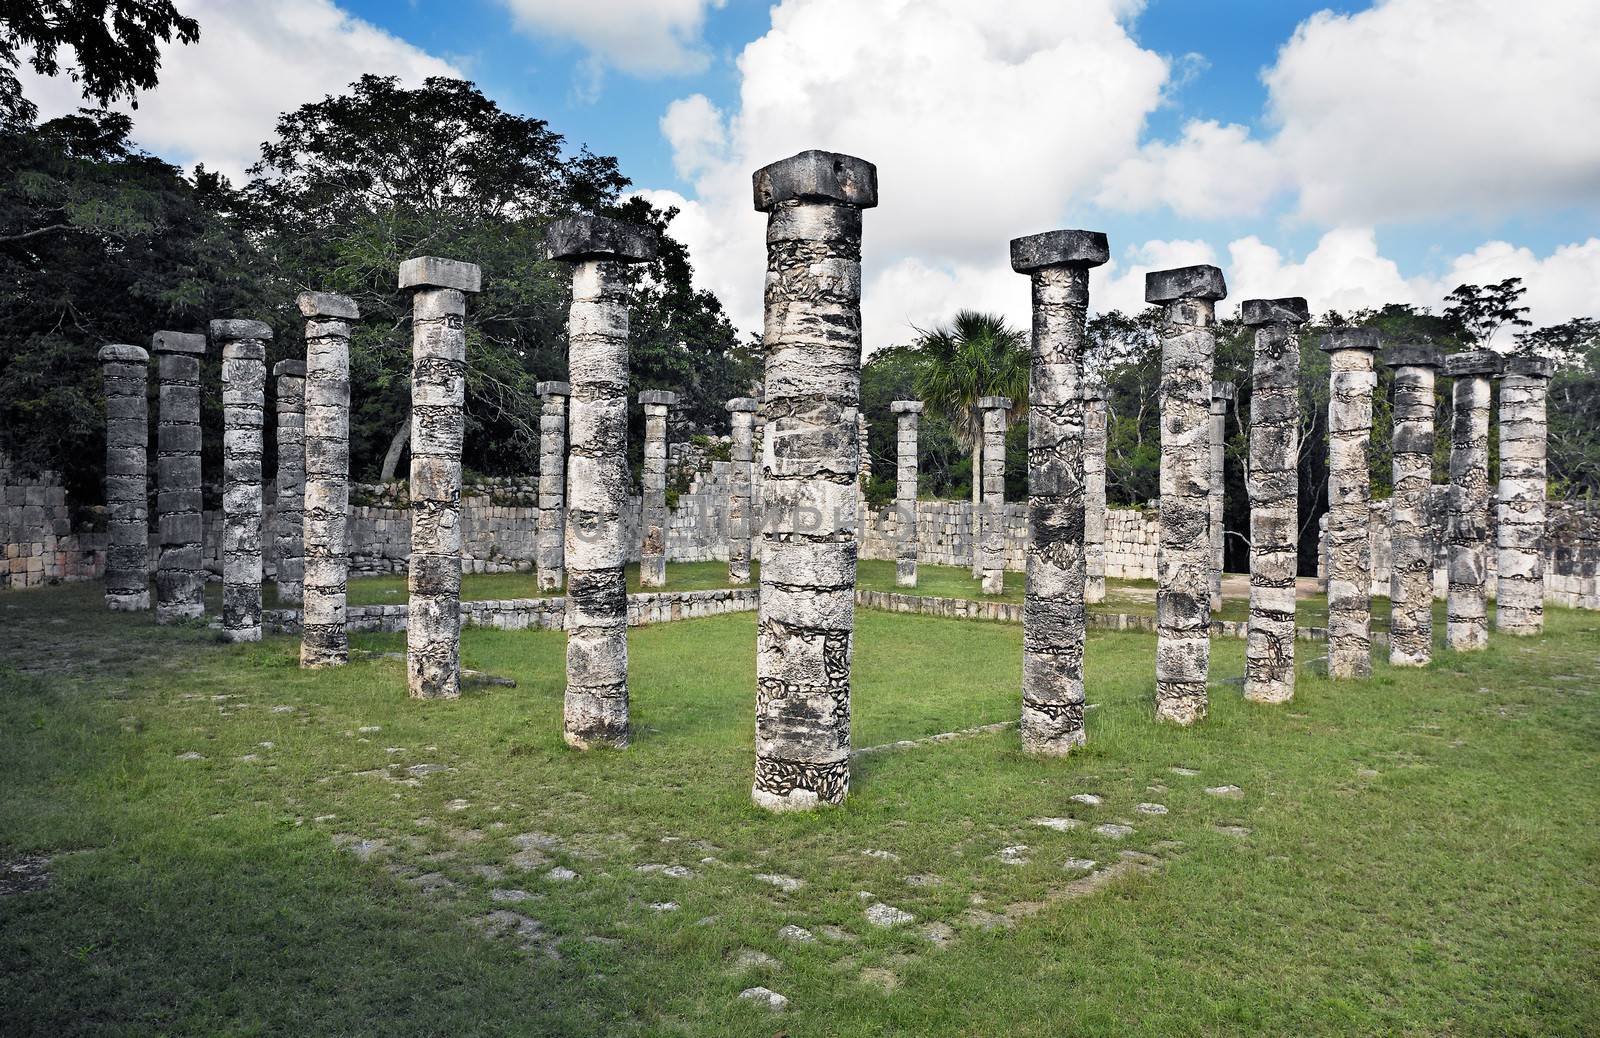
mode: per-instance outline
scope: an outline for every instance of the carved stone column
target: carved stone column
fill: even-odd
[[[624,568],[628,552],[623,522],[628,505],[630,479],[627,458],[628,398],[628,287],[621,265],[655,258],[658,244],[654,230],[601,217],[576,217],[552,223],[546,235],[549,256],[573,263],[572,301],[568,320],[570,397],[565,554],[568,586],[566,620],[567,638],[564,740],[573,748],[627,747],[629,739],[627,596]]]
[[[983,497],[980,513],[980,537],[982,568],[982,593],[992,595],[1003,594],[1006,551],[1009,531],[1005,511],[1005,459],[1007,423],[1006,416],[1013,404],[1011,397],[989,396],[978,399],[978,406],[982,414]]]
[[[1373,328],[1337,327],[1321,337],[1320,348],[1330,355],[1328,517],[1329,546],[1328,595],[1328,674],[1334,678],[1368,678],[1371,673],[1370,617],[1372,566],[1370,534],[1371,518],[1371,487],[1369,463],[1373,392],[1376,382],[1373,365],[1380,338]]]
[[[1210,459],[1211,473],[1209,497],[1209,529],[1212,558],[1210,607],[1212,611],[1221,611],[1223,604],[1222,580],[1225,567],[1225,531],[1224,527],[1226,420],[1229,405],[1236,397],[1236,386],[1230,382],[1214,381],[1212,385],[1209,416],[1210,426]]]
[[[1296,587],[1298,539],[1298,486],[1300,327],[1310,316],[1305,298],[1249,299],[1240,305],[1241,322],[1254,329],[1250,426],[1248,492],[1250,503],[1250,593],[1244,697],[1256,703],[1279,703],[1291,701],[1295,686]]]
[[[304,360],[285,360],[277,363],[272,370],[276,380],[277,452],[274,547],[277,598],[279,606],[301,604],[303,596],[304,554],[305,425],[304,404],[306,366]]]
[[[273,337],[270,326],[255,320],[215,320],[210,323],[211,338],[221,343],[224,420],[224,463],[222,563],[223,567],[222,636],[235,643],[261,640],[263,564],[262,554],[265,360],[266,344]]]
[[[410,468],[411,544],[408,571],[407,667],[409,694],[416,699],[457,698],[460,692],[461,466],[465,419],[466,343],[465,316],[467,295],[481,291],[481,269],[475,264],[434,257],[418,257],[401,262],[398,288],[412,291],[413,335],[411,464]]]
[[[117,344],[102,347],[97,355],[102,367],[106,412],[106,476],[105,481],[107,540],[104,595],[107,608],[116,611],[134,611],[150,609],[147,449],[148,437],[148,353],[138,346]]]
[[[757,646],[756,763],[752,800],[770,810],[801,809],[844,802],[849,786],[851,670],[856,573],[860,458],[856,425],[861,347],[860,280],[862,210],[877,205],[877,168],[858,157],[809,150],[758,170],[753,177],[755,207],[768,215],[764,334],[766,434],[762,458],[763,505]]]
[[[1227,294],[1222,272],[1214,266],[1202,265],[1147,273],[1145,301],[1163,306],[1161,402],[1160,531],[1157,603],[1156,720],[1188,725],[1205,717],[1208,703],[1206,687],[1209,674],[1209,612],[1212,558],[1209,530],[1211,466],[1209,410],[1215,351],[1215,303]]]
[[[666,498],[669,410],[677,401],[677,395],[671,391],[645,390],[638,395],[645,414],[645,438],[643,448],[640,569],[640,588],[661,588],[666,584],[666,557],[668,514]]]
[[[157,501],[158,553],[156,577],[156,621],[163,624],[201,617],[204,613],[203,510],[201,474],[200,360],[207,348],[204,334],[157,331],[152,339],[152,351],[157,356],[159,391],[157,450]]]
[[[1031,754],[1064,755],[1085,743],[1083,666],[1085,639],[1085,603],[1084,400],[1081,388],[1090,269],[1109,260],[1109,245],[1103,232],[1059,229],[1010,241],[1011,267],[1031,280],[1032,327],[1029,390],[1029,461],[1028,532],[1023,642],[1023,682],[1020,726],[1022,747]]]
[[[1105,384],[1092,379],[1083,385],[1083,426],[1085,585],[1085,604],[1096,604],[1104,601],[1106,594],[1106,552],[1107,508],[1106,463],[1108,428],[1108,409]]]
[[[346,605],[348,562],[349,460],[349,360],[350,322],[359,318],[358,306],[348,297],[333,293],[309,292],[298,295],[297,307],[306,320],[305,401],[305,476],[303,529],[304,562],[301,667],[309,668],[340,666],[349,662]]]
[[[751,577],[752,506],[751,508],[754,416],[760,404],[753,398],[743,397],[730,400],[727,405],[731,422],[731,471],[728,506],[728,580],[732,585],[749,585]]]
[[[918,573],[918,535],[917,506],[919,482],[919,420],[925,406],[920,400],[891,401],[891,410],[897,417],[896,524],[896,586],[916,588]]]
[[[1401,345],[1384,350],[1382,361],[1393,369],[1392,493],[1390,506],[1391,568],[1390,593],[1390,663],[1394,666],[1425,666],[1432,660],[1432,615],[1435,545],[1429,510],[1435,443],[1435,372],[1442,361],[1437,350],[1425,345]]]
[[[1555,367],[1545,358],[1516,356],[1506,359],[1500,387],[1498,504],[1496,532],[1497,544],[1496,630],[1515,635],[1538,635],[1544,628],[1545,569],[1543,547],[1546,518],[1547,385]]]
[[[1445,362],[1446,374],[1454,379],[1451,435],[1449,519],[1447,528],[1448,574],[1446,647],[1458,651],[1475,651],[1487,648],[1487,561],[1490,490],[1488,471],[1488,434],[1492,391],[1491,378],[1502,371],[1502,358],[1488,349],[1449,354]]]
[[[538,514],[536,521],[536,548],[537,586],[540,592],[559,592],[565,584],[564,555],[567,413],[571,386],[566,382],[544,381],[537,384],[537,392],[541,400]]]

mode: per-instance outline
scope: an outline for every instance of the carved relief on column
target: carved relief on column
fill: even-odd
[[[1519,356],[1506,359],[1500,386],[1499,439],[1499,479],[1497,501],[1496,629],[1513,635],[1538,635],[1544,628],[1545,565],[1543,548],[1546,519],[1547,386],[1555,367],[1545,358]]]
[[[1449,516],[1447,529],[1448,573],[1446,647],[1458,651],[1475,651],[1487,648],[1487,566],[1490,489],[1488,466],[1488,434],[1492,391],[1491,378],[1502,371],[1502,357],[1487,349],[1450,354],[1445,361],[1446,374],[1454,380],[1451,434]]]
[[[1435,372],[1442,360],[1437,350],[1424,345],[1404,345],[1386,349],[1381,360],[1394,369],[1392,456],[1392,495],[1390,501],[1391,571],[1390,590],[1390,664],[1396,666],[1424,666],[1432,660],[1432,614],[1435,547],[1429,508],[1435,447]]]
[[[1330,355],[1328,517],[1329,554],[1328,575],[1328,674],[1334,678],[1365,678],[1370,676],[1371,526],[1369,457],[1373,391],[1377,382],[1372,363],[1380,341],[1374,328],[1334,328],[1321,338],[1320,348]]]
[[[306,319],[305,400],[305,479],[303,525],[304,556],[301,667],[312,668],[339,666],[348,663],[347,609],[349,478],[349,362],[350,322],[360,317],[357,305],[348,297],[334,293],[307,292],[297,298],[298,309]]]

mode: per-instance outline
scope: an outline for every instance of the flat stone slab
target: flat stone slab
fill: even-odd
[[[203,333],[187,333],[164,330],[155,332],[152,337],[152,352],[161,353],[182,353],[202,355],[206,352],[207,338]]]
[[[1063,868],[1069,871],[1087,871],[1096,867],[1097,863],[1095,860],[1075,857],[1068,857],[1063,863]]]
[[[1106,263],[1110,257],[1108,239],[1104,232],[1062,229],[1049,231],[1012,239],[1010,243],[1010,260],[1014,271],[1026,274],[1056,266],[1071,266],[1094,267]]]
[[[1206,787],[1204,792],[1210,795],[1214,796],[1235,798],[1242,797],[1242,789],[1235,785],[1227,784],[1218,786]]]
[[[1094,827],[1094,832],[1102,836],[1114,839],[1121,839],[1133,834],[1135,830],[1130,826],[1118,823],[1104,823]]]
[[[309,291],[298,294],[296,299],[297,307],[302,315],[307,318],[328,318],[342,320],[357,320],[360,315],[358,306],[352,298],[336,293]]]
[[[1249,299],[1241,302],[1239,316],[1242,323],[1248,326],[1256,326],[1279,323],[1302,324],[1309,320],[1310,313],[1307,301],[1304,297],[1284,297],[1275,299]]]
[[[763,1006],[773,1012],[780,1012],[786,1009],[789,1004],[789,999],[784,996],[765,987],[758,986],[744,989],[737,998],[743,1001],[749,1001]]]
[[[1168,814],[1168,808],[1164,805],[1153,803],[1139,803],[1135,809],[1138,813],[1158,816]]]
[[[1003,848],[998,854],[999,859],[1005,864],[1018,865],[1028,864],[1031,860],[1028,854],[1030,848],[1026,845],[1014,845]]]
[[[545,243],[548,256],[553,260],[581,261],[586,260],[606,260],[618,262],[641,262],[655,259],[658,252],[658,237],[653,228],[600,216],[577,216],[554,221],[545,230]]]
[[[399,289],[420,288],[448,288],[470,293],[481,292],[481,269],[477,264],[446,258],[425,256],[406,259],[399,265],[398,284]]]
[[[877,902],[869,906],[865,911],[866,920],[872,925],[881,928],[890,928],[915,922],[915,915],[881,902]]]
[[[756,874],[753,878],[774,886],[787,893],[795,892],[804,886],[804,881],[796,878],[778,874]]]
[[[752,176],[754,207],[759,212],[770,212],[788,202],[832,203],[860,208],[871,208],[878,204],[877,167],[871,162],[849,155],[813,149],[801,152],[758,169]]]
[[[1080,793],[1068,797],[1071,801],[1089,806],[1099,806],[1103,803],[1103,799],[1099,795],[1084,793]]]
[[[815,937],[809,930],[794,924],[787,924],[779,929],[777,934],[780,939],[796,943],[809,943],[814,941]]]
[[[1034,825],[1058,831],[1064,831],[1079,828],[1083,823],[1080,819],[1068,817],[1040,817],[1031,820]]]
[[[1213,265],[1194,265],[1146,273],[1145,298],[1147,303],[1163,303],[1186,299],[1198,299],[1219,300],[1225,298],[1227,293],[1223,272]]]

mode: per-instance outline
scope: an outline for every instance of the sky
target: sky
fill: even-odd
[[[618,156],[636,191],[680,210],[672,231],[689,246],[699,284],[716,292],[742,330],[760,331],[764,217],[751,208],[750,173],[808,147],[850,153],[879,166],[880,206],[865,215],[863,307],[867,350],[904,342],[963,308],[994,309],[1027,326],[1029,282],[1008,268],[1009,238],[1062,227],[1106,231],[1114,259],[1091,278],[1093,309],[1138,309],[1146,271],[1201,262],[1223,267],[1231,292],[1225,315],[1243,298],[1305,295],[1316,312],[1403,302],[1436,308],[1454,286],[1522,276],[1537,325],[1600,314],[1600,113],[1600,4],[1590,0],[1388,0],[1336,3],[1264,0],[584,0],[177,0],[202,26],[198,45],[166,47],[160,84],[132,114],[139,145],[173,162],[242,174],[280,113],[338,90],[362,73],[469,77],[505,109],[546,119],[572,145]],[[72,84],[24,75],[24,89],[48,118],[77,106]]]

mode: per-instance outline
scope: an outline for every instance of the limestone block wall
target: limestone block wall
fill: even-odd
[[[0,589],[32,587],[52,582],[98,579],[104,575],[107,534],[88,525],[74,530],[71,506],[57,473],[47,471],[30,476],[14,468],[6,457],[0,454],[0,541],[5,546],[0,561]]]

